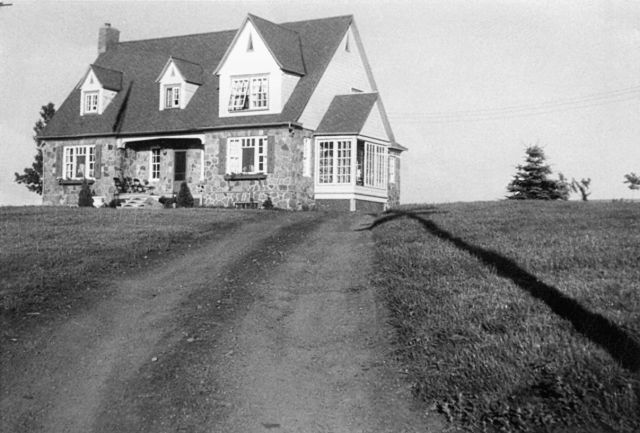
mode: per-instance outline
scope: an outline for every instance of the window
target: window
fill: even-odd
[[[165,89],[165,108],[180,108],[180,86],[166,86]]]
[[[84,113],[98,113],[98,91],[92,91],[90,92],[84,92]]]
[[[303,176],[307,177],[311,177],[311,138],[305,137],[303,140]]]
[[[243,138],[228,138],[228,145],[227,168],[227,173],[263,173],[266,171],[267,141],[267,137],[245,137]]]
[[[367,142],[366,142],[364,173],[364,185],[377,188],[386,188],[387,175],[386,164],[387,157],[386,148],[383,146]]]
[[[95,152],[95,146],[76,146],[72,147],[64,147],[64,174],[66,179],[71,179],[94,178]]]
[[[318,176],[318,182],[326,184],[329,183],[338,183],[342,184],[351,182],[351,162],[352,156],[351,141],[319,141]]]
[[[389,183],[396,183],[396,157],[390,156],[389,157]]]
[[[233,78],[231,84],[231,90],[228,108],[229,112],[235,112],[240,111],[268,109],[268,77]]]
[[[160,180],[160,148],[156,148],[151,150],[150,169],[150,180]]]

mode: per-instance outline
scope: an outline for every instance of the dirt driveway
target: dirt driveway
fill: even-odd
[[[352,230],[366,223],[364,215],[308,214],[283,214],[281,218],[248,224],[176,259],[131,278],[113,282],[117,293],[78,317],[74,317],[52,329],[38,331],[22,350],[5,353],[7,370],[1,372],[0,428],[2,432],[240,432],[425,432],[438,427],[411,408],[410,392],[387,354],[390,331],[383,310],[367,283],[372,264],[371,233]]]

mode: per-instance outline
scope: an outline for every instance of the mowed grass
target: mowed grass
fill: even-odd
[[[10,332],[24,317],[56,317],[107,296],[109,283],[114,278],[128,272],[135,272],[151,264],[159,264],[171,255],[196,247],[198,243],[223,235],[238,225],[257,218],[270,218],[276,214],[267,212],[248,212],[208,209],[125,210],[82,208],[44,207],[2,207],[0,212],[0,308],[5,332]],[[180,273],[189,270],[175,270]]]
[[[438,205],[426,211],[413,208],[419,218],[393,217],[373,229],[377,254],[377,270],[374,280],[390,308],[392,322],[397,331],[396,354],[405,365],[416,396],[441,411],[456,427],[471,431],[592,432],[640,432],[639,346],[640,342],[640,203],[515,202]]]

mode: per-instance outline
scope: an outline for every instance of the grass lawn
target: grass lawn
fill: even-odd
[[[416,397],[438,408],[456,427],[474,431],[640,432],[640,203],[525,202],[498,202],[494,203],[454,204],[403,210],[414,212],[408,217],[388,214],[386,220],[373,228],[377,254],[377,272],[373,279],[391,310],[391,320],[397,330],[396,353],[406,367]]]
[[[206,209],[124,210],[84,208],[44,207],[0,207],[0,313],[4,335],[10,335],[30,315],[57,317],[108,295],[105,291],[109,281],[116,276],[135,271],[150,264],[157,264],[165,258],[222,234],[238,225],[253,219],[274,217],[278,212],[248,212]]]

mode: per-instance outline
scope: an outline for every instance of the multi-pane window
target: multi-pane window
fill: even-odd
[[[365,159],[365,168],[364,185],[377,188],[386,188],[387,174],[387,155],[386,148],[383,146],[367,142],[366,144]]]
[[[165,108],[180,108],[180,86],[166,86],[165,89]]]
[[[267,137],[244,137],[240,138],[228,138],[227,173],[263,173],[266,171],[267,157]]]
[[[231,90],[228,108],[229,112],[266,109],[268,108],[268,86],[269,88],[268,77],[258,77],[233,78],[231,82]]]
[[[94,177],[95,155],[95,146],[73,146],[73,147],[64,147],[64,174],[66,179],[73,179],[92,178]]]
[[[156,148],[151,150],[150,173],[150,180],[156,180],[160,179],[160,148]]]
[[[98,113],[98,97],[99,91],[92,91],[90,92],[84,92],[84,113]]]
[[[319,145],[318,166],[318,183],[351,183],[352,141],[337,140],[339,141],[320,141]]]

